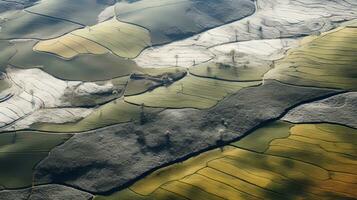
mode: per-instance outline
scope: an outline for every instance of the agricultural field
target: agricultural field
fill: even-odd
[[[150,45],[150,39],[149,32],[144,28],[130,24],[121,22],[114,18],[101,23],[100,23],[91,27],[87,27],[82,29],[76,30],[70,33],[55,39],[45,41],[41,41],[34,46],[34,50],[39,51],[52,53],[60,56],[66,59],[71,59],[79,54],[103,54],[111,52],[121,57],[130,58],[136,57],[143,49]]]
[[[337,1],[313,0],[76,0],[0,0],[0,200],[214,200],[311,200],[357,200],[357,4],[352,0]]]
[[[357,135],[356,129],[330,124],[302,124],[296,125],[278,121],[258,129],[241,140],[224,147],[210,151],[176,164],[161,169],[140,180],[127,189],[109,196],[97,196],[95,200],[128,199],[179,199],[275,199],[353,199],[356,195],[356,148],[355,142]]]
[[[265,76],[266,79],[274,79],[291,84],[310,86],[321,87],[338,88],[350,90],[356,90],[357,83],[355,66],[357,66],[356,48],[357,40],[357,27],[347,25],[346,27],[342,27],[320,35],[318,36],[311,36],[304,39],[299,48],[290,51],[286,57],[276,63],[274,70],[269,71]]]

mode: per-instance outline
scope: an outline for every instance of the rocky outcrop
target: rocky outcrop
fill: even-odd
[[[61,185],[52,184],[50,185],[38,186],[31,188],[24,189],[18,190],[8,190],[0,191],[0,200],[67,200],[71,199],[76,200],[89,200],[93,198],[91,194]]]
[[[357,92],[351,92],[347,93],[341,94],[334,96],[318,101],[307,104],[302,105],[288,112],[282,119],[294,123],[311,123],[324,122],[342,124],[357,128]]]
[[[54,149],[45,160],[38,165],[35,172],[35,181],[41,183],[52,182],[68,184],[95,193],[107,192],[122,187],[154,169],[217,146],[236,139],[263,123],[280,117],[290,108],[305,102],[335,94],[339,91],[335,90],[299,87],[282,84],[274,81],[268,81],[262,86],[243,89],[220,103],[212,109],[203,111],[191,109],[171,110],[166,110],[155,116],[147,116],[148,121],[141,125],[130,123],[118,125],[75,135],[64,144]]]

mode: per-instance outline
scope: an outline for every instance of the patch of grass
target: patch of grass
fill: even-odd
[[[32,175],[34,166],[40,161],[47,156],[49,151],[56,146],[68,140],[71,136],[70,134],[46,134],[38,132],[21,131],[21,132],[4,133],[0,134],[0,185],[1,185],[8,189],[13,188],[26,187],[31,186],[32,182]]]

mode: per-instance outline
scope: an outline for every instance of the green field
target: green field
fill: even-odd
[[[94,200],[111,200],[115,199],[126,200],[141,200],[162,199],[179,200],[183,199],[196,200],[200,199],[205,200],[228,199],[234,200],[259,199],[317,199],[337,200],[348,199],[355,199],[357,195],[357,163],[356,159],[357,153],[357,130],[338,125],[324,124],[302,124],[296,125],[283,122],[274,122],[255,131],[241,140],[220,149],[212,150],[182,162],[157,170],[128,188],[108,196],[97,196]]]
[[[68,134],[46,134],[38,132],[20,131],[22,132],[18,132],[4,133],[0,134],[0,186],[7,188],[16,188],[27,187],[32,185],[32,175],[34,167],[37,163],[47,156],[49,151],[56,146],[64,142],[72,136]]]
[[[248,149],[256,151],[262,153],[268,148],[271,141],[277,138],[284,138],[289,136],[289,130],[293,125],[286,122],[282,122],[277,122],[271,123],[269,124],[264,126],[264,128],[257,129],[257,130],[247,136],[243,138],[237,142],[232,144],[234,146],[244,149]]]
[[[220,101],[227,96],[236,92],[243,88],[251,86],[255,86],[260,84],[260,82],[230,82],[211,79],[197,77],[189,75],[184,78],[166,87],[159,87],[152,91],[147,92],[143,94],[133,96],[125,97],[125,101],[135,104],[140,105],[145,104],[143,105],[151,107],[172,108],[195,108],[204,109],[209,108],[215,105]]]

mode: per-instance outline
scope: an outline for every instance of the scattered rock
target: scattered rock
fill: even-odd
[[[38,186],[31,188],[24,189],[18,190],[8,190],[0,191],[0,200],[67,200],[71,199],[76,200],[89,200],[93,198],[93,195],[90,194],[85,192],[81,191],[68,187],[60,185],[52,184],[54,185],[48,185]]]
[[[347,125],[352,127],[357,128],[357,92],[350,92],[348,93],[341,94],[334,96],[318,101],[302,105],[288,112],[282,119],[294,123],[313,123],[322,122],[335,123]]]

